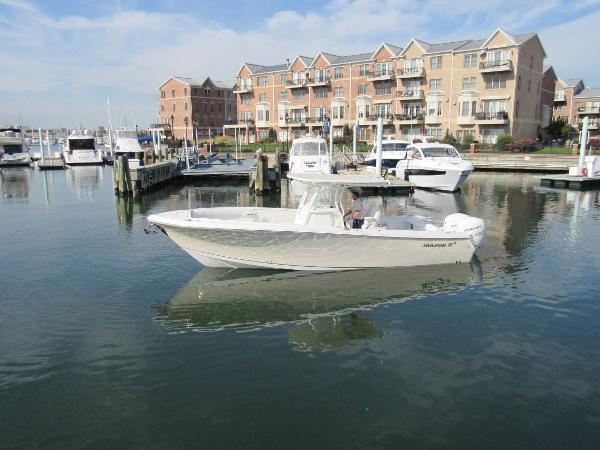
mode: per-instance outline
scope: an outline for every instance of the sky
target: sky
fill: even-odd
[[[232,81],[243,63],[281,64],[297,55],[315,56],[321,51],[341,55],[375,51],[381,41],[403,47],[414,37],[432,43],[456,40],[486,38],[498,27],[514,34],[537,31],[548,56],[545,63],[553,66],[559,78],[581,78],[589,86],[600,86],[600,42],[597,31],[600,23],[600,0],[328,0],[277,1],[271,0],[145,0],[45,0],[0,0],[0,117],[0,125],[21,124],[37,128],[75,127],[84,126],[90,128],[107,124],[107,101],[109,97],[113,120],[118,125],[137,123],[141,128],[158,121],[157,87],[172,75],[191,77],[210,76],[213,80]]]

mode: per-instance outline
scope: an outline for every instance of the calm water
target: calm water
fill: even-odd
[[[144,234],[145,217],[151,213],[190,206],[255,204],[244,186],[172,186],[135,202],[113,197],[111,168],[81,167],[55,173],[26,169],[0,170],[0,448],[17,448],[170,448],[244,449],[461,448],[591,449],[600,447],[600,213],[598,192],[583,193],[541,189],[534,175],[474,173],[460,195],[417,192],[414,196],[371,199],[385,209],[439,215],[459,211],[485,218],[489,232],[477,259],[470,265],[402,270],[378,270],[332,274],[204,270],[162,234]],[[279,206],[279,199],[266,199],[266,204]]]

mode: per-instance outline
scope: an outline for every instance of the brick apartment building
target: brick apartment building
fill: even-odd
[[[237,73],[236,88],[238,110],[237,123],[225,125],[225,129],[231,133],[235,128],[246,143],[267,138],[270,127],[274,129],[280,142],[309,133],[319,133],[326,118],[330,119],[334,136],[342,135],[345,124],[352,128],[358,121],[361,140],[373,141],[378,116],[384,119],[384,135],[407,139],[425,135],[433,139],[442,139],[447,132],[460,139],[469,134],[482,142],[493,143],[500,134],[509,133],[516,137],[536,137],[543,118],[543,109],[540,105],[542,88],[543,62],[546,54],[536,33],[513,35],[499,28],[487,38],[432,44],[414,38],[403,47],[383,43],[374,52],[347,56],[340,56],[322,52],[315,57],[297,56],[286,64],[268,66],[245,63]]]
[[[567,120],[568,124],[575,128],[577,127],[577,121],[578,117],[573,98],[578,94],[585,89],[585,85],[581,79],[560,79],[559,77],[556,84],[554,97],[553,118],[563,118]]]
[[[582,123],[585,116],[589,117],[588,128],[590,137],[595,137],[599,135],[598,128],[600,120],[600,88],[585,88],[573,97],[573,101],[577,116],[577,129],[581,131]]]
[[[193,136],[193,129],[196,129],[199,137],[207,137],[210,129],[213,136],[222,133],[224,123],[235,120],[237,112],[236,97],[233,93],[233,83],[214,81],[209,77],[195,78],[189,78],[173,76],[159,86],[158,93],[159,120],[161,125],[173,128],[174,138],[181,139],[185,136],[187,128],[187,136],[190,141]]]

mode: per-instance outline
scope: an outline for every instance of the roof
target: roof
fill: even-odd
[[[207,76],[202,77],[198,78],[191,78],[185,77],[173,76],[172,78],[194,87],[203,86],[208,79],[214,85],[219,88],[226,89],[232,89],[235,83],[226,81],[216,81]]]
[[[590,87],[584,89],[573,97],[576,99],[587,98],[600,98],[600,88],[596,87]]]
[[[336,65],[352,63],[357,62],[370,60],[372,53],[360,53],[362,54],[357,54],[339,57],[332,65]]]
[[[310,66],[313,62],[314,60],[315,59],[310,57],[298,55],[298,58],[302,60],[306,66]]]
[[[583,81],[580,79],[561,79],[560,81],[567,87],[574,87],[581,83],[583,84]]]
[[[435,53],[453,51],[473,41],[471,40],[462,40],[460,41],[448,42],[436,44],[430,44],[427,50],[428,53]]]

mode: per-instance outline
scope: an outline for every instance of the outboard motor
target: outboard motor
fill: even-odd
[[[443,230],[447,232],[457,232],[469,234],[476,249],[479,249],[484,238],[485,234],[485,223],[483,219],[474,217],[460,213],[455,213],[446,217],[443,227]]]

